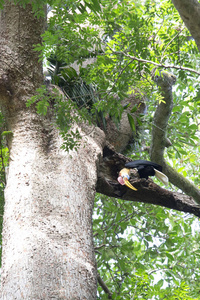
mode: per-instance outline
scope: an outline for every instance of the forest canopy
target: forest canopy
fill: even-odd
[[[139,158],[141,147],[150,147],[151,139],[152,119],[157,102],[162,100],[162,96],[158,93],[156,85],[152,80],[152,72],[158,72],[164,70],[171,72],[176,76],[176,83],[173,94],[174,100],[173,112],[169,122],[167,135],[172,144],[167,150],[165,154],[168,160],[176,170],[189,178],[198,186],[199,176],[197,161],[198,150],[199,76],[198,68],[199,62],[199,54],[194,40],[182,21],[177,11],[170,1],[143,1],[135,3],[135,1],[96,1],[88,1],[83,3],[79,1],[67,1],[67,8],[63,5],[62,1],[58,1],[52,8],[53,15],[49,20],[48,31],[43,35],[44,42],[43,47],[37,46],[46,57],[56,56],[57,62],[63,62],[58,74],[59,80],[54,75],[53,80],[57,83],[62,80],[61,86],[76,82],[88,84],[94,88],[94,100],[91,109],[113,117],[116,122],[120,118],[123,110],[120,102],[133,91],[141,97],[145,96],[147,101],[145,114],[137,118],[137,125],[142,126],[142,130],[134,144],[134,153]],[[81,109],[88,107],[86,102],[80,104]],[[75,97],[79,101],[81,90]],[[75,61],[79,67],[73,68]]]
[[[49,82],[58,85],[69,101],[64,103],[57,96],[57,122],[65,142],[63,146],[66,150],[78,148],[80,134],[71,130],[73,123],[86,122],[94,126],[98,126],[106,132],[110,119],[118,129],[123,114],[129,106],[128,120],[133,136],[121,152],[131,159],[149,159],[152,146],[152,132],[154,128],[154,116],[157,105],[166,103],[162,90],[155,80],[156,76],[161,77],[164,71],[177,80],[169,87],[173,94],[173,106],[165,133],[168,143],[164,151],[164,160],[177,172],[192,183],[196,188],[200,187],[199,141],[200,131],[199,117],[200,107],[199,71],[200,55],[194,39],[171,1],[145,1],[75,0],[53,0],[48,2],[48,20],[42,44],[35,45],[35,51],[39,51],[40,59],[44,61],[45,84],[37,90],[37,94],[29,100],[27,107],[36,102],[38,114],[46,115],[51,103],[48,97],[44,97]],[[192,215],[154,205],[126,201],[108,197],[97,193],[95,203],[93,217],[94,240],[98,271],[98,299],[199,299],[200,262],[199,237],[199,221]],[[10,134],[4,127],[2,118],[1,133],[1,190],[0,195],[3,200],[4,176],[8,158],[8,150],[6,146],[6,136]],[[41,8],[47,1],[32,1],[34,13],[41,17]],[[168,187],[170,191],[181,192],[180,186],[173,181]],[[124,104],[124,99],[129,99],[133,95],[140,101],[134,104]],[[14,1],[25,6],[31,1]],[[78,113],[73,119],[71,113],[75,108]]]

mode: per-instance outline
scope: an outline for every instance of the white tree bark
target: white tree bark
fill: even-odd
[[[26,108],[26,101],[35,93],[35,89],[42,83],[42,67],[38,60],[38,53],[33,51],[33,44],[39,43],[45,20],[34,18],[30,5],[23,9],[23,8],[7,1],[0,19],[0,58],[1,62],[0,73],[0,103],[5,115],[8,128],[12,133],[12,138],[9,142],[10,156],[9,172],[5,194],[5,208],[3,230],[3,244],[1,290],[1,299],[5,300],[20,299],[68,299],[96,299],[96,271],[93,247],[92,226],[92,212],[97,176],[97,168],[99,157],[102,151],[104,135],[100,129],[94,129],[90,135],[86,132],[82,132],[83,137],[79,151],[67,153],[60,149],[62,141],[57,131],[53,126],[51,116],[43,118],[36,114],[35,110]]]
[[[5,208],[3,238],[4,236],[3,249],[2,299],[96,299],[96,273],[92,239],[92,212],[97,170],[96,166],[101,150],[102,136],[100,130],[93,133],[99,144],[91,138],[83,138],[81,147],[78,152],[67,153],[60,150],[61,142],[59,136],[48,123],[31,113],[27,112],[20,115],[11,122],[13,134],[8,180],[5,193]],[[87,141],[87,148],[83,146]]]

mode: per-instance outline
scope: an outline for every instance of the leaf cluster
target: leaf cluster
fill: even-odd
[[[112,294],[114,299],[198,299],[199,263],[200,254],[198,244],[199,244],[198,225],[194,217],[181,213],[162,208],[149,205],[130,203],[113,199],[107,199],[97,194],[95,205],[93,226],[94,230],[94,238],[98,269],[100,275]],[[104,293],[100,285],[98,288],[98,299],[108,299]]]
[[[53,115],[53,124],[59,128],[62,137],[64,141],[62,147],[62,148],[67,151],[78,148],[81,139],[81,136],[79,131],[75,125],[86,121],[85,114],[80,111],[75,103],[66,97],[59,90],[55,88],[50,94],[47,87],[48,86],[44,85],[36,90],[36,94],[30,98],[27,102],[27,107],[32,107],[30,106],[35,105],[37,113],[44,117],[49,113]]]
[[[78,68],[76,72],[81,81],[76,83],[80,86],[83,82],[90,85],[98,95],[93,104],[93,111],[101,112],[102,116],[110,115],[116,122],[120,120],[123,110],[121,102],[127,95],[130,88],[137,87],[145,94],[148,100],[148,114],[142,122],[145,130],[148,129],[148,136],[151,136],[151,122],[156,103],[163,100],[151,80],[151,75],[154,65],[144,61],[163,64],[177,64],[183,67],[195,68],[199,63],[199,55],[194,42],[190,37],[173,5],[166,1],[160,1],[137,3],[130,1],[108,1],[104,0],[88,1],[72,1],[64,2],[60,0],[53,3],[52,8],[53,15],[49,20],[48,30],[43,37],[45,43],[38,48],[48,57],[56,54],[57,60],[63,62],[69,69],[74,62]],[[175,135],[182,131],[183,117],[176,124],[180,129],[171,131],[169,126],[170,137],[175,143],[175,147],[182,156],[179,140]],[[177,79],[177,90],[181,90],[188,79],[188,74],[181,69],[175,72]],[[180,100],[180,95],[176,95],[180,112],[185,109],[185,103]],[[193,74],[189,74],[191,80],[199,80]],[[142,58],[144,62],[135,60],[131,57]],[[146,145],[150,144],[150,139],[145,137]],[[135,129],[129,115],[129,120],[133,130]],[[84,64],[88,59],[92,60],[85,66]],[[170,126],[174,126],[173,118]],[[77,99],[81,96],[73,95]],[[185,129],[188,124],[184,123]],[[190,122],[189,126],[195,124]]]
[[[36,17],[37,15],[38,19],[40,17],[45,17],[45,13],[44,9],[45,5],[49,4],[54,1],[42,0],[13,0],[15,1],[9,0],[11,2],[15,4],[15,5],[19,5],[23,8],[24,8],[28,5],[31,5],[32,7],[32,9]],[[4,0],[0,0],[0,9],[3,9],[4,3],[5,2]]]
[[[63,61],[59,61],[56,56],[51,56],[47,59],[49,63],[48,72],[51,77],[51,82],[59,86],[64,92],[67,96],[69,98],[75,103],[76,103],[77,111],[85,115],[88,121],[98,126],[106,128],[106,120],[103,114],[97,106],[99,98],[98,93],[94,85],[88,84],[82,80],[81,72],[79,75],[76,70],[71,66],[66,65]]]

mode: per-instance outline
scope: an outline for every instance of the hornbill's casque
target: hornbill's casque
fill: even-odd
[[[121,185],[125,185],[134,190],[137,191],[137,189],[132,186],[129,181],[131,174],[131,173],[135,171],[132,169],[136,169],[138,174],[140,178],[144,178],[148,179],[148,176],[155,176],[162,182],[167,185],[168,185],[168,177],[164,174],[162,172],[162,166],[159,165],[153,162],[144,160],[134,160],[136,161],[132,161],[125,164],[125,168],[122,169],[119,173],[118,181]]]

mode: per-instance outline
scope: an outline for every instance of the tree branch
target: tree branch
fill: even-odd
[[[149,203],[162,206],[180,211],[191,213],[199,217],[200,217],[200,207],[195,202],[192,197],[179,193],[174,193],[170,191],[164,189],[155,184],[150,178],[149,180],[143,179],[138,179],[130,180],[131,184],[139,190],[134,191],[125,186],[120,185],[117,180],[119,172],[124,166],[126,162],[130,161],[128,158],[114,151],[109,145],[104,147],[103,156],[102,160],[99,167],[98,178],[96,190],[98,192],[108,196],[130,201],[139,202]]]
[[[108,299],[113,299],[112,296],[112,294],[105,283],[102,279],[98,273],[97,275],[97,279],[99,284],[107,295],[108,295]]]
[[[163,171],[168,177],[171,183],[179,188],[188,195],[193,197],[194,200],[198,203],[200,203],[200,190],[196,186],[167,164],[164,158],[164,150],[167,145],[168,141],[166,136],[166,132],[169,118],[171,114],[173,105],[172,87],[173,83],[171,79],[172,75],[166,72],[162,72],[160,78],[158,75],[156,80],[161,90],[162,95],[164,98],[165,103],[158,104],[154,117],[153,121],[152,134],[152,141],[151,145],[150,154],[151,160],[163,166]]]
[[[200,24],[198,20],[200,19],[200,3],[196,0],[172,0],[172,2],[179,13],[186,26],[190,32],[193,38],[194,38],[199,51],[200,51]]]
[[[172,111],[173,105],[172,86],[175,82],[175,76],[169,73],[165,72],[161,72],[161,76],[157,76],[153,78],[155,82],[157,82],[158,86],[160,87],[164,102],[159,103],[155,112],[152,127],[152,140],[150,152],[153,157],[153,159],[158,156],[159,157],[163,157],[164,151],[167,144],[168,146],[168,141],[166,136],[166,132],[168,124],[168,121]]]
[[[198,75],[200,75],[200,72],[197,71],[193,69],[186,67],[174,65],[168,65],[161,63],[156,63],[156,62],[144,59],[133,56],[122,51],[114,51],[111,47],[110,49],[112,50],[113,54],[117,54],[122,55],[122,54],[126,57],[130,58],[133,62],[134,60],[136,61],[149,64],[154,65],[157,67],[159,67],[167,69],[173,69],[182,70],[194,73]]]

